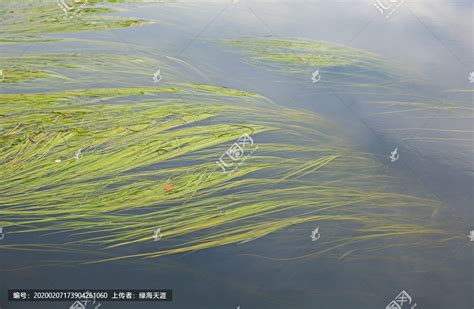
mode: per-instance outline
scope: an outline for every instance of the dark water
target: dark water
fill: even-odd
[[[372,51],[394,61],[417,77],[423,85],[409,91],[440,101],[461,101],[472,106],[472,94],[454,95],[447,90],[473,87],[466,78],[473,67],[472,1],[409,1],[388,19],[384,19],[369,1],[346,1],[253,2],[249,1],[212,3],[125,5],[129,10],[118,15],[158,19],[160,23],[142,27],[95,33],[71,34],[67,37],[99,40],[103,43],[122,45],[122,54],[141,54],[160,59],[166,55],[180,58],[192,64],[208,78],[201,77],[195,70],[183,71],[189,81],[210,83],[259,93],[282,105],[322,113],[339,124],[341,133],[359,150],[374,154],[389,166],[388,154],[397,146],[400,151],[400,160],[392,167],[393,175],[411,178],[413,190],[422,196],[435,197],[448,204],[453,213],[449,220],[456,223],[456,230],[465,231],[466,243],[428,249],[422,247],[394,248],[366,258],[344,259],[329,255],[307,260],[286,261],[266,259],[245,255],[249,253],[270,257],[289,257],[301,255],[295,247],[304,251],[316,244],[308,240],[309,225],[296,226],[249,243],[214,248],[183,255],[168,256],[154,260],[132,260],[125,262],[78,266],[70,255],[38,253],[22,254],[3,250],[0,262],[3,270],[0,274],[0,308],[69,308],[69,303],[6,303],[4,291],[9,288],[90,289],[173,288],[174,301],[170,303],[102,303],[101,308],[178,308],[209,309],[238,308],[244,309],[289,308],[307,309],[383,308],[402,290],[407,290],[419,308],[473,308],[473,243],[469,243],[468,231],[474,229],[472,196],[472,114],[466,119],[439,119],[433,110],[423,119],[409,119],[401,115],[373,116],[374,108],[364,103],[384,93],[367,95],[346,93],[343,89],[333,89],[337,96],[311,84],[309,77],[305,79],[250,66],[243,61],[245,56],[225,47],[216,45],[213,39],[264,36],[313,38]],[[454,141],[448,143],[406,142],[404,138],[418,133],[398,131],[392,129],[420,127],[454,129],[469,131],[461,137],[471,141],[455,142],[458,133],[447,133]],[[28,49],[25,54],[60,50],[64,52],[93,49],[80,43],[55,43],[36,46]],[[54,265],[11,270],[9,265],[20,258],[23,265],[37,266],[37,261],[49,261]],[[149,245],[130,249],[130,254],[151,249]],[[16,53],[15,47],[5,47],[5,53]],[[150,81],[155,68],[150,68]],[[2,242],[14,241],[7,238]]]

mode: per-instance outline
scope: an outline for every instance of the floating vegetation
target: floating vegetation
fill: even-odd
[[[64,32],[77,32],[107,30],[143,25],[151,22],[141,19],[124,18],[113,16],[102,16],[117,10],[107,7],[94,7],[95,1],[78,9],[76,15],[70,16],[64,13],[58,6],[57,1],[24,3],[22,7],[18,7],[16,2],[8,2],[7,0],[5,9],[0,11],[0,40],[11,40],[15,38],[11,35],[20,35],[17,40],[24,41],[26,34],[40,34]],[[29,37],[28,42],[34,39]],[[36,40],[44,40],[42,37]]]
[[[129,257],[156,257],[251,241],[298,224],[317,221],[333,222],[336,230],[343,223],[350,223],[355,234],[353,238],[343,238],[321,246],[321,252],[334,246],[375,239],[386,238],[401,245],[411,237],[415,240],[425,234],[446,235],[444,231],[430,226],[428,214],[442,205],[425,199],[392,191],[393,180],[380,174],[381,166],[369,156],[353,151],[343,141],[331,136],[336,128],[319,116],[275,106],[256,94],[211,85],[183,84],[176,90],[154,88],[93,89],[48,93],[12,94],[0,96],[0,165],[0,207],[2,214],[1,226],[8,228],[10,234],[40,233],[46,236],[58,233],[68,235],[68,241],[61,244],[65,251],[86,247],[101,247],[108,256],[107,261]],[[228,146],[244,133],[250,134],[259,145],[259,150],[233,173],[223,173],[215,162]],[[161,232],[160,248],[150,247],[148,252],[122,256],[121,247],[154,242],[154,232],[159,225]],[[58,245],[47,241],[41,247],[25,245],[0,245],[4,249],[48,250]],[[163,189],[173,183],[173,190]],[[273,121],[276,117],[281,121],[277,124]]]
[[[267,38],[241,38],[239,39],[226,39],[221,41],[226,45],[241,49],[254,60],[250,64],[257,66],[263,66],[268,69],[286,73],[303,74],[307,77],[316,69],[323,69],[326,83],[331,86],[338,85],[362,87],[380,86],[398,76],[397,70],[380,56],[366,51],[345,46],[340,46],[327,42],[304,39],[290,39],[286,40]]]
[[[0,56],[0,68],[3,68],[4,83],[13,84],[20,84],[29,81],[34,81],[35,87],[46,86],[51,82],[47,78],[60,78],[63,86],[73,87],[82,86],[95,83],[94,79],[99,79],[105,81],[109,84],[145,78],[150,81],[152,80],[151,76],[150,67],[160,67],[166,70],[166,79],[169,80],[176,76],[177,72],[173,68],[168,65],[150,58],[116,55],[110,55],[86,53],[61,53],[56,54],[39,54],[16,56]],[[30,82],[29,86],[34,86]]]
[[[456,151],[458,155],[462,154],[468,157],[472,156],[472,151],[471,147],[473,130],[468,125],[469,121],[473,119],[472,114],[474,110],[467,97],[464,101],[461,97],[456,100],[442,101],[426,98],[413,98],[418,100],[408,101],[384,99],[372,100],[366,103],[372,112],[368,115],[375,122],[385,127],[381,130],[401,135],[402,141],[413,141],[435,143],[445,143],[461,148]],[[405,124],[394,127],[387,127],[390,118],[396,118],[402,118]],[[453,119],[457,120],[455,124],[443,121],[447,119]],[[463,121],[467,124],[464,128],[458,125]],[[421,120],[421,125],[417,124]]]
[[[377,106],[379,110],[372,115],[376,115],[391,114],[396,113],[403,114],[421,111],[439,112],[443,112],[457,116],[462,116],[473,112],[474,110],[472,107],[467,105],[463,106],[461,102],[452,103],[448,102],[443,103],[441,102],[435,102],[431,101],[427,102],[399,101],[393,101],[387,100],[385,101],[381,101],[369,102],[369,103]]]
[[[0,225],[9,231],[9,236],[41,235],[40,244],[0,243],[0,249],[78,252],[101,250],[102,254],[86,256],[86,262],[109,261],[134,257],[155,257],[253,241],[296,225],[326,221],[336,237],[328,241],[319,240],[317,255],[363,241],[389,240],[391,245],[403,246],[437,235],[432,244],[453,236],[430,221],[432,212],[444,208],[440,203],[405,193],[402,181],[384,175],[384,166],[371,156],[354,150],[330,120],[316,114],[281,107],[260,94],[208,84],[187,83],[177,67],[195,68],[169,56],[169,64],[143,57],[111,54],[58,53],[0,57],[0,64],[8,93],[0,93]],[[289,66],[295,72],[303,72],[308,65],[331,69],[334,74],[360,74],[369,80],[391,76],[382,69],[384,62],[373,54],[317,42],[269,40],[227,40],[228,44],[245,48],[257,62],[279,69]],[[106,30],[144,24],[144,20],[102,16],[114,9],[94,6],[98,1],[90,1],[91,6],[83,7],[75,17],[65,16],[55,2],[34,4],[22,14],[7,9],[0,11],[3,39],[41,33]],[[260,148],[233,172],[223,172],[216,162],[242,134],[250,135]],[[157,69],[164,75],[157,88],[152,81],[152,75]],[[151,84],[144,87],[143,77]],[[155,241],[158,228],[160,241]]]
[[[245,54],[250,56],[250,64],[273,71],[303,75],[310,82],[310,77],[318,72],[321,79],[318,88],[332,91],[336,93],[347,93],[352,97],[361,95],[357,101],[357,109],[371,111],[362,117],[369,117],[371,122],[386,132],[411,132],[413,133],[399,138],[404,141],[413,140],[456,144],[460,146],[469,144],[471,140],[472,130],[459,130],[456,126],[436,125],[426,128],[408,124],[404,127],[399,121],[397,128],[385,127],[396,118],[403,117],[404,120],[417,119],[429,117],[439,119],[472,119],[472,105],[469,97],[455,101],[451,99],[447,102],[434,98],[420,95],[417,88],[423,84],[418,80],[414,81],[408,90],[404,88],[406,82],[414,79],[414,74],[406,72],[402,74],[401,70],[378,55],[362,50],[325,42],[302,39],[243,38],[221,40],[224,44],[242,50]],[[469,90],[453,90],[453,92],[469,94]],[[467,156],[472,156],[472,150],[463,149]]]
[[[5,43],[3,44],[14,43],[46,43],[60,41],[60,39],[54,38],[39,37],[33,36],[9,36],[11,37],[6,37],[0,38],[0,44]]]
[[[7,66],[3,66],[1,73],[2,79],[0,83],[9,84],[17,83],[23,81],[35,79],[48,78],[60,78],[61,76],[51,72],[44,70],[29,69],[26,67],[20,67],[10,64]],[[0,59],[0,63],[2,62]]]

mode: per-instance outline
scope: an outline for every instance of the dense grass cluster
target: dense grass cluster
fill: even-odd
[[[0,10],[0,43],[30,43],[47,42],[55,39],[48,38],[44,38],[33,36],[37,34],[109,30],[143,25],[152,22],[141,19],[123,18],[115,16],[107,16],[106,14],[115,12],[117,10],[104,6],[100,6],[101,3],[107,3],[107,1],[88,1],[87,6],[80,3],[65,1],[73,10],[67,15],[58,5],[58,1],[20,1],[22,2],[6,0],[2,2],[3,7]]]
[[[337,237],[320,243],[318,254],[360,242],[388,239],[393,246],[418,241],[422,235],[444,235],[448,233],[431,224],[431,214],[443,206],[431,200],[399,192],[401,180],[385,175],[383,165],[369,154],[357,152],[341,135],[336,125],[316,114],[281,107],[259,94],[210,84],[184,83],[177,68],[142,57],[79,53],[75,54],[41,54],[2,57],[0,61],[5,67],[5,83],[16,88],[0,96],[0,224],[12,235],[42,235],[35,244],[1,242],[0,249],[80,251],[92,249],[88,261],[107,261],[132,257],[156,257],[251,241],[296,225],[312,222],[328,222]],[[100,30],[141,24],[143,21],[107,19],[95,15],[109,10],[89,8],[83,12],[84,21],[79,23],[67,20],[51,7],[40,6],[20,18],[35,18],[33,23],[19,23],[8,11],[2,34],[19,34]],[[268,49],[305,49],[303,60],[319,66],[361,67],[369,64],[369,54],[356,55],[324,44],[250,41],[257,49],[253,55],[261,60],[290,64],[301,60],[288,52],[267,54]],[[244,132],[251,136],[259,147],[235,172],[223,172],[215,162]],[[150,64],[168,67],[166,81],[154,87],[98,86],[116,84],[124,73],[138,78],[145,74],[151,80]],[[141,244],[154,244],[154,232],[159,227],[163,233],[158,246],[149,246],[144,253],[136,248]],[[44,91],[31,91],[38,81],[43,81]],[[107,257],[94,256],[99,248]],[[63,81],[60,86],[50,86],[57,80]],[[234,39],[231,44],[245,44]]]

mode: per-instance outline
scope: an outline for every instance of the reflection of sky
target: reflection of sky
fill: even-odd
[[[459,76],[459,69],[467,70],[457,61],[456,56],[468,67],[472,67],[472,12],[472,1],[438,1],[434,3],[427,1],[406,1],[387,21],[382,17],[370,1],[309,2],[300,6],[294,3],[254,4],[249,4],[267,25],[278,35],[308,37],[336,42],[366,49],[380,53],[389,58],[411,65],[421,66],[422,72],[431,71],[431,67],[438,68],[436,76],[423,76],[439,82],[441,76],[445,86],[452,82],[454,86],[465,80],[466,72]]]
[[[270,35],[314,38],[371,50],[406,65],[419,72],[425,79],[434,81],[447,88],[461,86],[466,80],[467,74],[473,65],[472,56],[473,47],[472,42],[473,38],[472,25],[473,8],[472,1],[467,0],[455,1],[442,0],[432,1],[425,0],[407,1],[388,19],[383,18],[374,5],[375,0],[331,1],[247,1],[243,0],[233,5],[231,0],[223,1],[178,1],[178,4],[155,4],[161,8],[157,11],[145,9],[140,13],[156,19],[176,21],[176,26],[187,30],[192,33],[197,33],[206,26],[205,31],[201,33],[202,37],[210,36],[229,37],[252,35]],[[175,9],[181,6],[182,10],[168,11],[166,5]],[[172,14],[161,15],[159,11],[167,11]]]
[[[220,54],[201,44],[207,39],[265,36],[312,38],[367,50],[381,55],[391,61],[403,71],[407,72],[405,76],[411,89],[402,89],[406,93],[414,94],[408,100],[417,100],[418,95],[427,96],[427,103],[441,104],[457,100],[469,103],[469,95],[457,95],[454,99],[445,91],[469,87],[467,76],[474,67],[472,59],[472,17],[473,10],[471,1],[438,1],[434,3],[427,1],[407,1],[388,19],[383,18],[371,1],[294,1],[242,1],[234,5],[229,1],[216,1],[211,4],[199,5],[195,2],[184,4],[158,5],[152,10],[145,6],[134,11],[141,16],[155,18],[164,23],[155,25],[147,31],[140,31],[132,40],[173,54],[189,41],[188,37],[199,36],[181,56],[201,68],[206,64],[213,65],[224,71],[231,70],[232,74],[218,79],[219,85],[228,79],[226,86],[240,88],[235,83],[236,78],[242,80],[256,79],[251,83],[258,89],[242,88],[258,91],[285,105],[292,95],[278,95],[279,91],[292,93],[298,90],[299,84],[293,90],[291,82],[284,82],[275,90],[275,77],[255,78],[255,73],[239,72],[239,60],[224,58],[219,62]],[[410,120],[403,114],[391,114],[390,117],[372,117],[378,130],[421,127],[463,130],[473,130],[470,119],[459,121],[430,120],[425,126],[424,120]],[[423,147],[429,147],[427,153],[451,157],[463,153],[463,158],[452,159],[450,164],[461,162],[468,165],[465,146],[469,146],[469,134],[425,131],[421,136],[465,139],[455,144],[463,144],[465,149],[452,151],[449,144],[424,143]],[[412,136],[413,132],[391,130],[389,134],[408,135]],[[428,110],[416,115],[421,117],[434,114],[438,111]],[[372,106],[364,105],[364,113],[373,114]],[[420,92],[412,90],[421,84],[428,86]],[[314,106],[313,102],[301,104],[306,108]],[[149,33],[161,33],[161,39]],[[317,95],[309,92],[301,95]],[[308,74],[315,70],[311,67]]]

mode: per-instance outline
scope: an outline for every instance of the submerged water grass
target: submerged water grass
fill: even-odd
[[[472,109],[469,96],[455,101],[451,98],[445,100],[441,99],[442,92],[437,97],[421,95],[417,88],[424,85],[420,78],[415,78],[415,74],[407,71],[403,72],[392,63],[374,53],[358,49],[337,45],[327,42],[304,39],[247,38],[221,40],[224,44],[240,50],[250,57],[250,64],[272,71],[290,73],[305,77],[310,82],[311,73],[318,68],[322,77],[317,87],[319,91],[329,90],[334,93],[348,93],[352,102],[357,95],[359,105],[350,109],[367,109],[372,111],[363,117],[370,117],[371,121],[384,127],[394,119],[401,117],[406,120],[430,117],[432,119],[472,119]],[[443,143],[461,147],[459,151],[466,153],[466,156],[472,156],[472,150],[466,148],[471,142],[472,129],[459,130],[457,126],[449,126],[444,123],[426,128],[423,126],[409,125],[405,127],[390,128],[385,131],[410,133],[400,138],[405,142],[413,140],[434,143]],[[456,90],[461,93],[465,91]]]
[[[226,45],[239,49],[250,57],[250,64],[259,67],[264,67],[270,70],[294,74],[308,78],[314,70],[319,69],[324,72],[324,87],[343,86],[346,91],[348,87],[355,88],[375,86],[382,87],[387,83],[400,76],[394,66],[378,55],[366,51],[345,46],[341,46],[328,42],[305,39],[243,38],[237,39],[225,39],[220,41]]]
[[[150,68],[160,68],[166,72],[166,80],[172,79],[177,75],[177,70],[168,64],[150,58],[116,55],[111,55],[88,53],[54,53],[50,54],[38,54],[18,56],[0,56],[0,65],[3,69],[3,81],[0,81],[0,86],[7,83],[9,92],[18,85],[20,91],[22,86],[27,85],[32,88],[47,88],[50,84],[53,78],[60,82],[62,86],[74,89],[78,87],[83,87],[89,84],[93,85],[98,80],[102,80],[104,85],[114,85],[139,79],[142,83],[145,78],[148,84],[153,85]]]
[[[402,246],[436,234],[433,244],[453,235],[431,222],[431,214],[444,206],[434,201],[405,193],[398,178],[383,175],[384,167],[372,156],[353,149],[330,120],[316,114],[282,107],[259,94],[209,84],[185,83],[176,66],[184,64],[177,59],[167,65],[144,57],[95,54],[37,54],[19,57],[5,56],[0,59],[10,91],[0,95],[0,225],[13,237],[42,235],[34,244],[0,244],[0,249],[80,252],[91,249],[86,261],[109,261],[134,257],[155,257],[253,241],[292,227],[317,222],[326,222],[335,236],[319,245],[316,255],[363,241],[390,240],[390,246]],[[300,71],[307,64],[329,68],[348,68],[356,74],[365,74],[366,65],[386,76],[377,57],[369,53],[354,52],[326,44],[302,41],[294,42],[253,40],[242,42],[234,40],[227,43],[241,45],[252,44],[254,59],[271,64],[297,64]],[[64,18],[56,7],[41,4],[28,12],[18,20],[14,19],[18,14],[2,11],[5,21],[1,35],[101,30],[140,24],[141,20],[121,20],[97,17],[111,9],[86,8],[78,17],[79,23]],[[250,134],[259,148],[233,173],[224,173],[215,162],[244,133]],[[126,81],[132,86],[140,77],[152,78],[148,68],[158,66],[167,70],[166,82],[154,87],[118,86]],[[161,228],[162,237],[156,246],[154,231]],[[40,80],[45,91],[31,90]],[[34,18],[34,23],[22,23],[21,18]],[[51,87],[51,82],[62,80],[61,87]],[[297,48],[305,51],[295,57]],[[104,255],[94,255],[99,248]]]
[[[5,6],[0,12],[0,40],[4,42],[31,43],[44,41],[49,39],[34,37],[30,35],[39,34],[109,30],[143,25],[152,22],[142,19],[125,18],[114,16],[105,16],[105,14],[116,12],[116,10],[109,7],[101,7],[96,5],[101,2],[96,1],[90,2],[85,6],[80,3],[70,3],[70,6],[75,8],[75,12],[68,15],[59,7],[57,1],[23,1],[20,7],[17,1],[4,1]]]
[[[182,85],[178,90],[159,89],[101,89],[48,93],[1,95],[0,102],[1,125],[0,160],[2,166],[0,179],[2,223],[12,235],[20,233],[65,234],[71,239],[63,244],[66,251],[81,245],[101,246],[111,258],[105,260],[121,259],[121,247],[153,242],[153,231],[160,226],[163,233],[160,248],[129,256],[155,257],[250,241],[298,224],[317,221],[336,222],[352,222],[357,236],[335,240],[339,244],[385,237],[397,239],[400,235],[418,237],[424,234],[446,234],[431,227],[422,214],[418,219],[407,214],[417,209],[422,213],[429,213],[441,206],[422,198],[388,191],[393,180],[376,173],[381,167],[367,155],[355,153],[341,140],[330,136],[334,129],[330,123],[319,116],[278,107],[257,94],[209,85]],[[223,173],[215,162],[231,143],[244,133],[250,134],[259,145],[258,151],[234,173]],[[14,249],[39,248],[27,245],[9,245],[2,248]],[[170,192],[163,189],[168,183],[175,187]],[[154,96],[143,101],[132,97],[142,96]],[[53,243],[45,243],[43,249],[48,249]],[[90,100],[99,97],[102,102]]]

